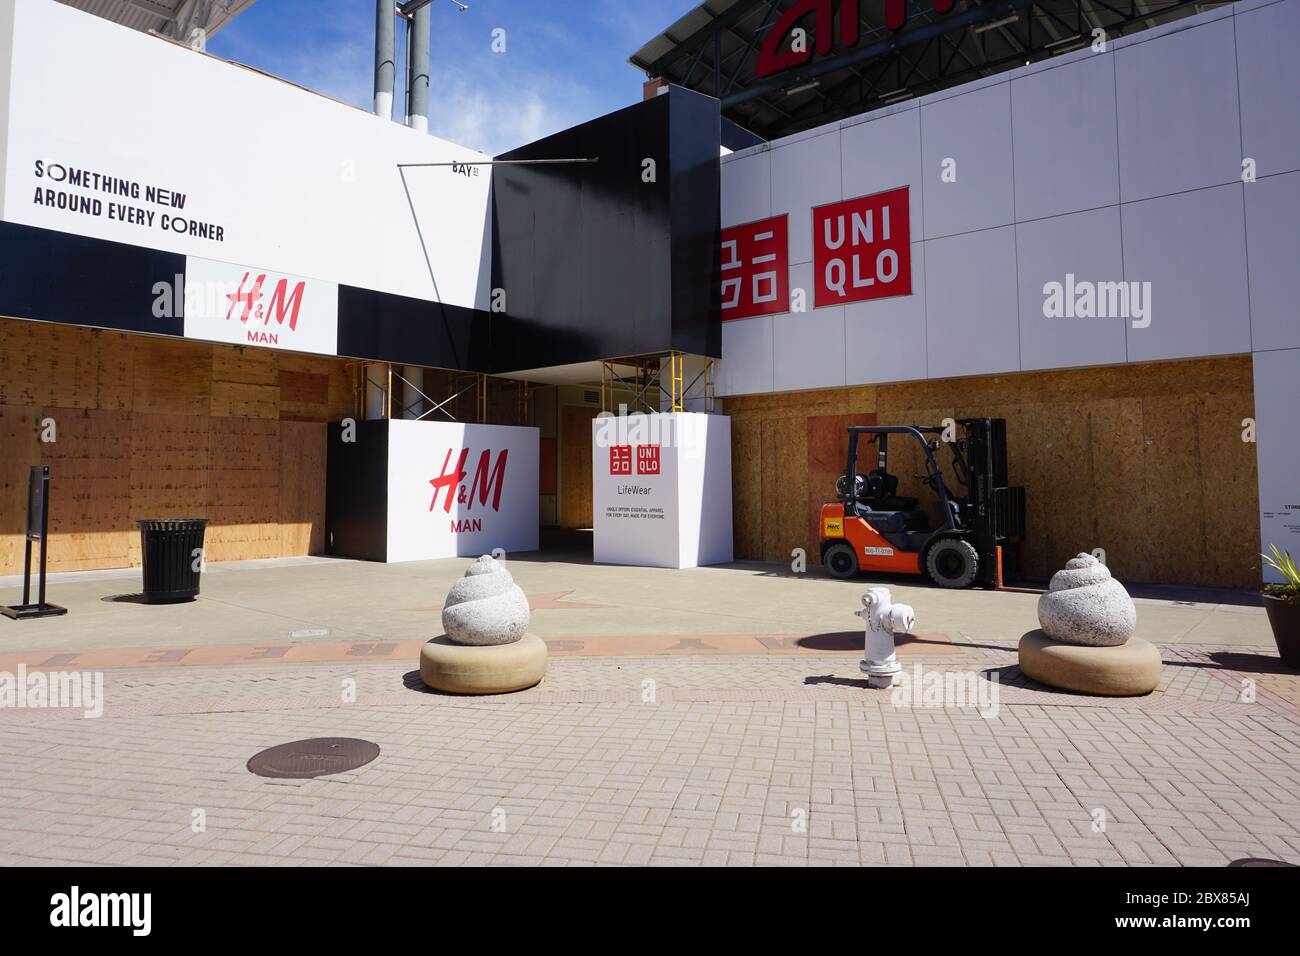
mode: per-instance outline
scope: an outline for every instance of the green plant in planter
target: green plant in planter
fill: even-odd
[[[1276,545],[1270,545],[1271,555],[1260,554],[1265,562],[1282,576],[1283,583],[1264,585],[1263,593],[1291,604],[1300,604],[1300,571],[1290,553],[1289,549],[1284,552],[1279,550]]]

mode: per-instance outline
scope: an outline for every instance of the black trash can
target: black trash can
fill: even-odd
[[[148,519],[137,521],[141,528],[143,596],[144,603],[155,604],[175,603],[191,600],[199,594],[202,551],[207,519]]]

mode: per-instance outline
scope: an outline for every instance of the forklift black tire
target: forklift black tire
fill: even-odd
[[[831,545],[826,550],[823,557],[824,565],[832,576],[839,579],[849,579],[854,577],[860,572],[855,549],[851,544],[842,541]]]
[[[930,547],[926,555],[925,564],[927,572],[932,581],[941,587],[958,589],[969,587],[976,580],[979,570],[979,559],[977,551],[972,544],[960,538],[942,538]]]

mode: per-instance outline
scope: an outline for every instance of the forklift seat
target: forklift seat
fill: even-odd
[[[897,497],[898,478],[878,466],[862,478],[859,500],[876,511],[886,511],[909,512],[917,508],[919,501],[916,497]]]
[[[901,510],[871,510],[860,515],[877,532],[883,534],[901,534],[905,532],[926,532],[930,530],[929,517],[925,512],[908,509]]]

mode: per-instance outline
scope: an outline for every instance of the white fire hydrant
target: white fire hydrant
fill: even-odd
[[[865,639],[864,658],[860,663],[860,670],[868,675],[868,685],[873,688],[890,688],[902,669],[896,658],[894,635],[911,633],[915,625],[915,611],[910,605],[891,603],[890,589],[883,587],[871,587],[862,596],[863,609],[854,613],[865,621]]]

